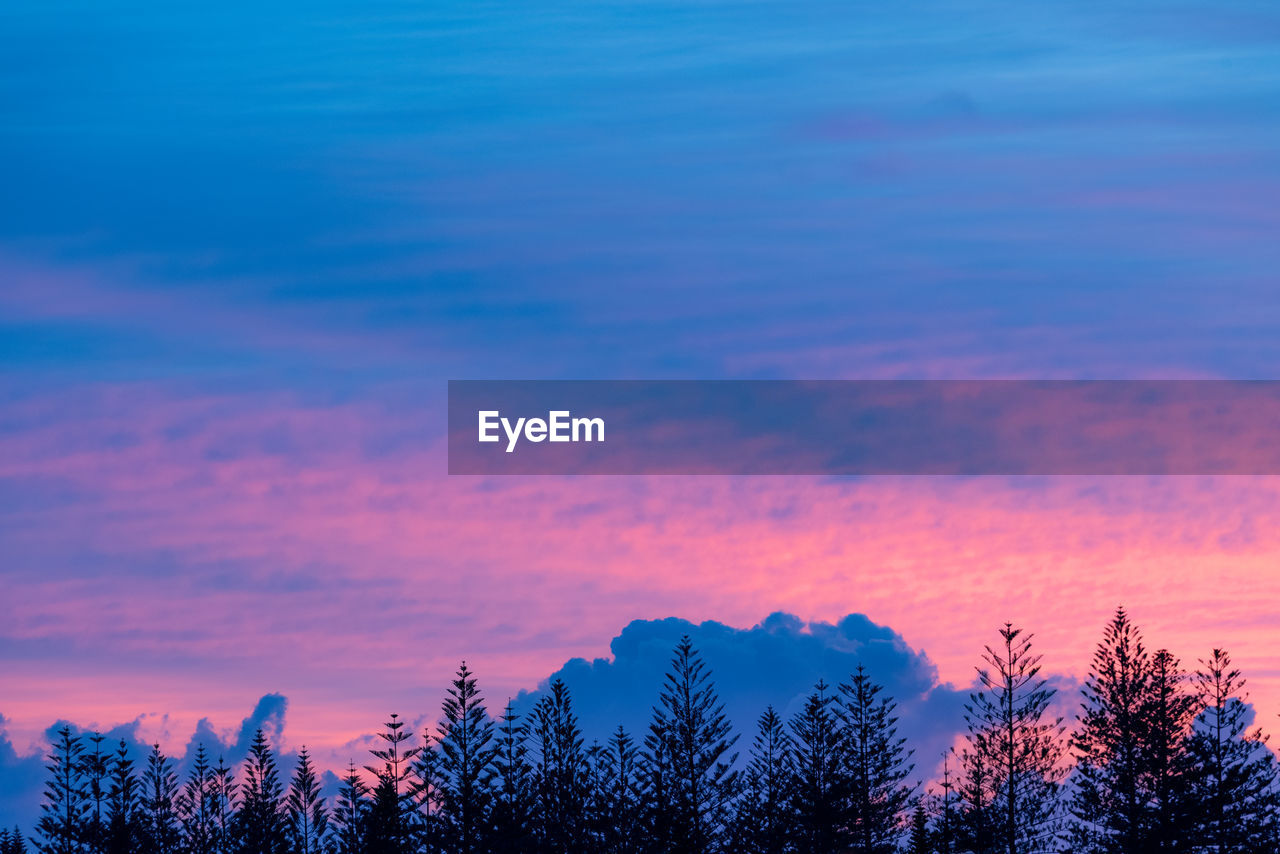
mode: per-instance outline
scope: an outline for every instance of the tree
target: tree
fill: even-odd
[[[334,854],[365,854],[365,819],[368,809],[368,789],[352,762],[347,775],[342,780],[342,784],[337,795],[328,839],[330,851]]]
[[[232,836],[238,786],[235,782],[232,770],[220,755],[217,765],[211,770],[208,795],[209,804],[214,830],[214,840],[213,851],[224,854],[232,849]]]
[[[494,764],[497,747],[493,744],[494,723],[488,716],[474,676],[463,661],[443,702],[438,759],[439,791],[439,813],[445,851],[468,854],[482,850],[492,797]]]
[[[109,815],[105,848],[108,854],[132,854],[143,846],[144,840],[141,816],[142,796],[139,783],[133,771],[134,763],[129,756],[127,744],[122,738],[112,759],[107,802]]]
[[[1277,812],[1280,806],[1276,791],[1276,761],[1260,728],[1249,730],[1250,711],[1244,700],[1245,682],[1240,672],[1232,667],[1230,656],[1222,649],[1214,649],[1196,676],[1204,707],[1190,739],[1190,754],[1198,770],[1196,840],[1200,849],[1218,854],[1250,854],[1277,851]]]
[[[371,795],[365,830],[365,845],[370,854],[406,854],[410,849],[414,832],[411,815],[413,810],[412,761],[422,749],[406,746],[411,737],[396,713],[392,714],[379,735],[386,747],[371,750],[371,754],[383,764],[366,766],[366,770],[375,776],[376,782]]]
[[[1169,651],[1161,649],[1152,656],[1148,694],[1143,715],[1146,733],[1144,752],[1146,781],[1142,788],[1150,793],[1148,844],[1152,852],[1179,852],[1188,850],[1192,835],[1192,812],[1189,800],[1194,771],[1187,740],[1199,704],[1196,697],[1185,690],[1186,676],[1176,658]]]
[[[157,744],[152,747],[143,777],[143,829],[148,845],[148,850],[154,854],[178,854],[182,842],[176,806],[178,794],[178,784],[172,763],[162,752]]]
[[[87,849],[95,854],[99,854],[105,850],[107,835],[107,802],[111,761],[111,754],[102,750],[102,743],[106,737],[96,732],[87,738],[92,745],[92,750],[86,750],[82,758],[81,774],[84,780],[88,802],[88,812],[85,823],[85,842]]]
[[[927,811],[923,802],[918,802],[912,814],[910,830],[907,847],[907,854],[931,854],[934,850],[932,844]]]
[[[1064,770],[1060,765],[1064,730],[1061,719],[1049,717],[1048,708],[1055,692],[1040,675],[1040,656],[1032,652],[1031,636],[1007,622],[1000,632],[1001,644],[986,647],[982,658],[986,666],[977,668],[979,689],[971,694],[966,709],[970,755],[981,754],[982,768],[989,774],[994,840],[1005,854],[1020,854],[1053,850],[1058,829],[1058,789]]]
[[[851,850],[860,854],[888,854],[897,850],[897,844],[905,827],[915,788],[905,783],[914,768],[905,740],[897,735],[896,703],[882,696],[882,686],[875,684],[860,663],[850,683],[841,685],[842,752],[848,788],[844,825],[850,838]]]
[[[824,681],[819,681],[807,700],[803,711],[791,723],[794,778],[791,786],[792,808],[794,813],[796,849],[803,854],[827,854],[845,849],[848,840],[847,828],[843,823],[849,799],[849,781],[845,771],[844,751],[846,744],[838,727],[836,714],[832,708],[835,700]]]
[[[769,706],[757,721],[757,732],[750,749],[748,766],[744,776],[743,794],[739,801],[734,826],[733,850],[747,854],[788,854],[793,833],[793,819],[791,811],[793,800],[792,786],[795,775],[793,760],[794,745],[787,733],[782,720],[773,707]]]
[[[238,854],[286,854],[288,849],[285,820],[282,808],[282,789],[274,755],[263,731],[260,727],[256,732],[244,768],[244,782],[241,788],[241,802],[234,821],[234,846]]]
[[[1073,819],[1067,841],[1080,854],[1147,851],[1150,796],[1146,771],[1149,764],[1146,748],[1148,737],[1145,714],[1149,707],[1151,692],[1151,664],[1140,634],[1123,608],[1119,608],[1105,630],[1104,637],[1095,652],[1090,673],[1083,688],[1083,711],[1072,740],[1076,763],[1070,809]]]
[[[26,841],[19,828],[15,826],[12,831],[5,829],[0,829],[0,854],[27,854],[27,848]]]
[[[494,768],[497,783],[494,794],[491,818],[492,832],[491,847],[494,854],[524,854],[532,850],[535,792],[532,766],[529,760],[529,727],[520,721],[520,716],[509,701],[503,715],[497,737]]]
[[[178,800],[178,812],[186,845],[187,854],[214,854],[218,840],[218,829],[211,791],[213,780],[213,769],[210,764],[205,746],[200,743]]]
[[[632,854],[639,851],[638,838],[641,821],[641,784],[638,774],[639,754],[633,740],[620,725],[611,736],[606,746],[597,756],[598,782],[594,808],[596,833],[599,843],[599,849],[607,854]]]
[[[689,637],[685,635],[678,644],[660,695],[660,708],[656,710],[652,731],[666,740],[665,751],[670,759],[670,849],[677,854],[699,854],[720,850],[724,841],[733,803],[738,793],[739,773],[733,769],[738,755],[730,752],[737,739],[726,717],[708,668],[694,648]]]
[[[328,823],[328,812],[320,792],[320,787],[308,751],[304,745],[300,751],[297,763],[286,799],[287,828],[291,854],[322,854]]]
[[[41,816],[37,824],[36,850],[44,854],[79,854],[88,850],[85,839],[86,820],[89,814],[89,795],[82,773],[84,749],[79,735],[73,735],[70,727],[63,725],[56,733],[56,739],[51,748],[46,767],[48,774]]]
[[[537,803],[539,850],[553,854],[572,854],[583,849],[587,833],[588,774],[589,767],[581,730],[574,712],[568,687],[562,680],[557,679],[551,684],[549,692],[539,699],[533,710],[532,738],[537,758],[534,770],[534,781]]]

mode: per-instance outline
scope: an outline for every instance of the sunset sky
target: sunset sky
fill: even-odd
[[[1047,670],[1069,691],[1117,604],[1188,665],[1225,645],[1246,674],[1260,724],[1280,725],[1280,477],[1046,478],[449,477],[445,473],[445,381],[466,378],[1277,378],[1280,346],[1280,11],[1273,2],[895,3],[659,2],[206,4],[19,3],[0,8],[0,811],[0,823],[29,820],[45,731],[60,719],[182,751],[197,732],[235,750],[243,720],[276,722],[282,749],[308,744],[329,768],[363,760],[364,738],[392,711],[429,726],[450,673],[465,656],[494,706],[562,671],[580,693],[587,722],[644,719],[651,697],[610,709],[605,689],[658,674],[675,637],[693,625],[743,715],[799,697],[806,677],[871,657],[932,749],[946,744],[981,649],[1007,619],[1033,630]],[[753,667],[762,653],[815,667]]]

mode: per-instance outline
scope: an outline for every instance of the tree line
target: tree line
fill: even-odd
[[[1276,761],[1261,730],[1250,725],[1243,678],[1223,650],[1214,650],[1190,673],[1166,650],[1150,652],[1124,610],[1119,609],[1098,644],[1072,726],[1053,714],[1056,689],[1043,675],[1030,635],[1007,623],[984,653],[965,710],[966,732],[943,758],[941,778],[926,787],[914,781],[915,755],[898,730],[896,703],[861,665],[839,685],[817,684],[799,712],[787,720],[772,707],[763,711],[741,762],[737,739],[706,664],[687,636],[677,644],[647,731],[639,739],[619,727],[606,741],[587,744],[565,682],[555,681],[525,717],[511,706],[492,716],[465,661],[450,684],[437,728],[417,737],[391,714],[365,767],[348,767],[335,798],[322,797],[320,777],[305,747],[285,780],[265,734],[259,729],[244,762],[234,769],[199,747],[183,780],[157,745],[137,768],[124,742],[108,747],[101,735],[59,730],[49,756],[43,812],[32,834],[0,830],[0,854],[288,854],[891,854],[1021,854],[1025,852],[1274,854],[1280,850],[1280,788]]]

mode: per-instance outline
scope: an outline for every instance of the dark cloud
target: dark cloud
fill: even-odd
[[[602,740],[619,724],[638,737],[647,725],[674,647],[681,637],[688,634],[709,665],[727,711],[742,737],[740,747],[745,754],[758,715],[770,704],[788,717],[797,712],[819,678],[834,686],[846,682],[860,663],[898,704],[902,732],[917,752],[917,775],[931,777],[936,762],[963,726],[962,707],[968,692],[940,682],[934,665],[923,652],[914,651],[893,629],[875,624],[862,614],[850,614],[837,623],[809,622],[779,611],[752,628],[742,629],[711,621],[696,624],[677,618],[632,621],[611,644],[612,659],[571,659],[534,692],[522,694],[516,701],[517,710],[527,712],[554,678],[567,682],[588,737]]]

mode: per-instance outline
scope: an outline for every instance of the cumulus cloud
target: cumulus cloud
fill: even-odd
[[[634,735],[641,735],[649,722],[674,645],[687,634],[708,663],[727,712],[742,737],[738,747],[745,755],[759,714],[770,704],[787,717],[799,711],[806,697],[820,679],[834,686],[846,682],[860,663],[898,704],[901,732],[916,750],[917,777],[928,780],[941,756],[963,727],[963,704],[967,691],[939,681],[937,670],[926,654],[912,649],[894,629],[876,624],[862,614],[851,614],[834,623],[804,620],[778,611],[751,628],[737,628],[713,621],[696,624],[680,618],[632,621],[611,643],[611,659],[571,659],[535,691],[520,694],[515,708],[526,714],[552,681],[562,678],[569,687],[588,738],[603,740],[619,723]]]

